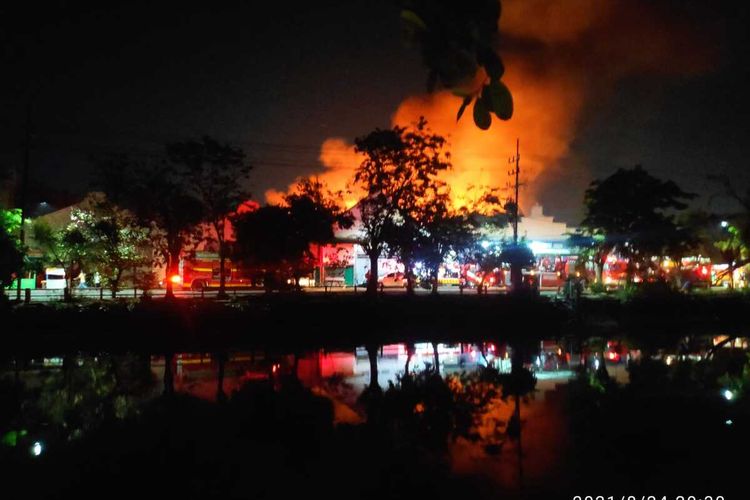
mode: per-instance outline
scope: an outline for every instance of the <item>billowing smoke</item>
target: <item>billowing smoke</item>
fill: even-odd
[[[673,10],[662,9],[654,2],[627,0],[504,0],[500,25],[501,40],[498,48],[507,68],[504,78],[514,97],[514,116],[506,123],[495,118],[489,131],[479,130],[472,121],[470,109],[458,123],[455,116],[462,100],[446,91],[409,97],[399,105],[392,117],[392,123],[405,126],[424,116],[432,130],[448,138],[454,168],[445,175],[459,204],[472,201],[485,186],[504,188],[508,182],[509,158],[515,154],[516,137],[520,139],[522,180],[521,207],[527,209],[536,200],[540,191],[561,176],[559,164],[568,154],[582,115],[605,102],[619,81],[626,77],[650,75],[657,78],[691,75],[710,70],[713,56],[709,45],[701,41],[706,38],[689,20],[676,17]],[[360,160],[353,150],[351,144],[340,138],[331,138],[322,143],[320,159],[326,170],[318,177],[336,189],[345,188]],[[576,165],[579,177],[586,169],[586,165]]]
[[[343,202],[349,207],[355,205],[358,199],[355,189],[350,185],[356,168],[363,161],[363,156],[355,152],[352,144],[341,138],[330,138],[325,140],[321,146],[319,159],[325,168],[323,172],[315,176],[320,182],[325,184],[330,191],[344,193]],[[275,204],[281,203],[285,193],[272,189],[265,193],[267,202]],[[291,191],[295,189],[296,182],[287,187]]]

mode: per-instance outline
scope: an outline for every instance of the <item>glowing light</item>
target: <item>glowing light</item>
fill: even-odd
[[[725,422],[726,425],[729,426],[733,425],[733,421],[731,419],[727,419]]]
[[[181,277],[178,275],[173,275],[170,277],[170,281],[175,284],[180,284],[182,281]]]
[[[723,396],[726,400],[731,401],[734,397],[734,395],[732,391],[728,389],[725,389],[722,394],[723,394]]]
[[[720,224],[722,228],[724,228],[728,227],[728,222],[726,220],[722,220]]]
[[[600,365],[599,359],[598,358],[594,360],[594,369],[597,370],[599,369]]]
[[[314,279],[307,277],[300,277],[299,282],[300,286],[305,287],[310,287],[315,285],[315,283]]]
[[[32,444],[30,451],[32,455],[35,456],[40,456],[43,450],[43,446],[41,442],[37,441]]]
[[[533,241],[529,243],[529,247],[534,254],[544,253],[546,251],[550,249],[551,245],[545,242],[537,241]]]
[[[701,270],[701,274],[705,276],[708,275],[708,271],[707,267],[702,267]]]

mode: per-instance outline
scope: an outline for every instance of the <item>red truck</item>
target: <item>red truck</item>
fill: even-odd
[[[192,259],[181,259],[179,267],[179,275],[169,277],[174,284],[185,289],[197,290],[218,288],[220,283],[220,260],[217,253],[209,252],[197,252]],[[250,288],[263,285],[259,272],[253,272],[253,270],[242,267],[228,259],[225,259],[225,287],[230,288]]]

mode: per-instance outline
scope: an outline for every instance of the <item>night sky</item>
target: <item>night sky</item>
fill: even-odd
[[[250,188],[260,200],[268,189],[284,190],[298,176],[324,172],[318,158],[323,141],[338,136],[348,141],[377,127],[387,127],[402,100],[425,92],[426,72],[417,49],[402,42],[398,2],[351,0],[343,2],[297,3],[279,2],[128,3],[120,7],[106,1],[90,5],[61,1],[51,4],[0,6],[0,21],[3,64],[0,162],[14,169],[21,162],[27,99],[32,94],[32,175],[55,187],[83,193],[89,188],[92,155],[120,152],[139,155],[160,151],[164,143],[206,133],[243,147],[256,167]],[[535,196],[556,218],[578,222],[583,189],[594,178],[640,163],[653,174],[674,179],[685,189],[706,194],[696,204],[705,207],[718,187],[705,182],[708,173],[726,173],[743,185],[749,151],[750,83],[747,44],[748,7],[734,7],[731,2],[657,2],[659,17],[623,20],[636,26],[653,23],[646,36],[634,36],[623,28],[623,40],[648,54],[652,35],[662,21],[667,33],[674,17],[680,25],[672,42],[655,64],[661,69],[696,58],[702,61],[695,68],[658,71],[644,63],[615,77],[603,77],[602,61],[617,67],[618,57],[587,57],[582,48],[601,46],[596,36],[608,36],[612,26],[587,40],[558,42],[553,52],[513,32],[503,36],[499,49],[510,69],[516,59],[541,70],[556,53],[567,57],[581,83],[581,100],[566,151],[535,178]]]

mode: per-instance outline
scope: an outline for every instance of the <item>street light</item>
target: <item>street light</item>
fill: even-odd
[[[721,227],[723,228],[727,228],[729,224],[728,223],[726,220],[722,220],[720,223]]]
[[[40,456],[43,450],[43,446],[41,442],[37,441],[35,442],[34,442],[30,449],[30,452],[32,456]]]

